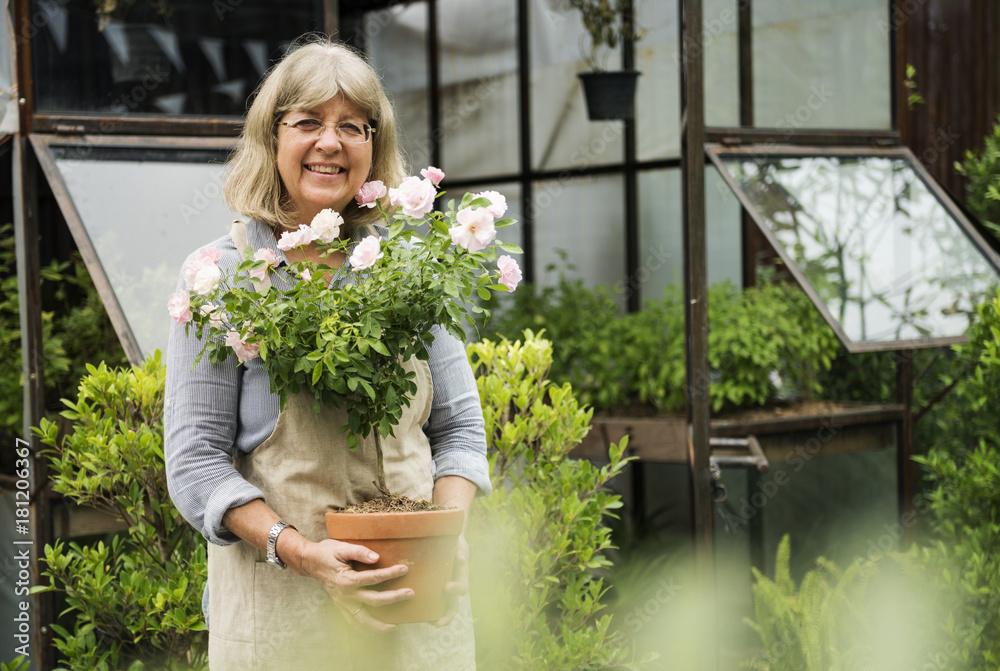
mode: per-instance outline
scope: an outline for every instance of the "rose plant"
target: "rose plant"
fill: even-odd
[[[379,181],[363,184],[356,197],[358,205],[378,208],[383,229],[353,245],[340,237],[343,218],[331,209],[320,212],[309,225],[281,234],[277,248],[286,251],[315,242],[325,259],[338,252],[348,259],[339,268],[301,260],[279,270],[273,252],[247,247],[235,272],[225,277],[218,267],[219,251],[203,248],[184,270],[185,289],[172,295],[167,306],[174,320],[191,328],[206,342],[194,365],[207,353],[214,364],[235,354],[241,363],[259,357],[283,409],[292,393],[311,392],[317,413],[324,404],[345,408],[349,422],[342,428],[352,449],[375,429],[380,488],[385,492],[380,436],[389,436],[416,389],[413,372],[407,373],[402,364],[413,357],[426,360],[436,324],[464,340],[463,323],[472,324],[472,314],[484,312],[474,299],[488,299],[492,292],[513,290],[521,278],[520,268],[507,254],[497,259],[497,249],[520,254],[518,246],[495,241],[496,231],[515,222],[501,218],[507,208],[502,196],[491,192],[464,195],[457,207],[453,199],[445,212],[433,210],[443,172],[430,166],[418,177],[407,177],[397,188],[389,189]],[[385,210],[381,201],[386,195],[394,209]],[[261,285],[265,274],[272,280],[269,286]],[[418,235],[418,225],[427,231]]]

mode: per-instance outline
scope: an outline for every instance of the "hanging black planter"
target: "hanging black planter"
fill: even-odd
[[[634,98],[637,79],[640,73],[636,71],[614,71],[612,72],[592,72],[578,73],[584,88],[590,120],[634,119]]]

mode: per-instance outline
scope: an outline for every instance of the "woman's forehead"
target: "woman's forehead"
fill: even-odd
[[[358,117],[366,120],[370,116],[364,107],[339,92],[332,97],[319,101],[315,99],[309,100],[294,101],[285,108],[290,112],[299,112],[325,116]]]

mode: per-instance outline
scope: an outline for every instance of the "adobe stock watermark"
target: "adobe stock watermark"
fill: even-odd
[[[833,97],[834,93],[825,82],[818,87],[814,85],[810,87],[809,94],[804,103],[774,123],[774,127],[786,129],[800,129],[812,119],[813,115],[817,112]]]
[[[147,66],[140,82],[129,91],[123,94],[110,104],[110,110],[115,113],[122,114],[135,110],[148,96],[154,90],[170,79],[170,70],[162,67],[159,62],[154,66]]]
[[[32,622],[29,592],[31,585],[31,550],[34,540],[12,540],[13,550],[12,562],[16,567],[16,577],[13,593],[16,603],[13,607],[14,639],[13,656],[19,655],[29,659],[31,654]],[[14,530],[19,538],[31,537],[31,456],[28,442],[17,437],[15,444],[15,511]]]
[[[412,165],[426,165],[430,158],[433,144],[439,145],[447,138],[448,134],[457,130],[463,126],[466,120],[482,108],[485,103],[494,97],[502,85],[499,76],[491,76],[480,79],[472,90],[450,104],[443,112],[440,125],[435,128],[429,138],[419,147],[410,152],[410,161]]]
[[[825,445],[832,441],[845,426],[825,417],[815,434],[803,443],[785,452],[782,466],[772,468],[768,477],[759,479],[756,484],[757,490],[742,498],[739,502],[735,515],[720,507],[719,512],[728,528],[738,531],[745,526],[773,500],[778,497],[781,492],[793,479],[793,474],[801,471],[805,465],[821,453]]]
[[[221,198],[223,191],[223,187],[227,174],[227,170],[218,170],[211,179],[192,190],[192,196],[189,202],[182,202],[178,204],[178,212],[186,224],[194,217],[200,214]]]
[[[37,3],[37,9],[32,13],[28,19],[28,24],[21,32],[21,37],[29,40],[35,37],[39,31],[47,26],[57,14],[57,8],[64,8],[68,5],[70,0],[42,0]]]
[[[901,27],[919,9],[926,4],[927,0],[904,0],[895,2],[891,16],[887,19],[880,19],[876,24],[883,38],[887,39],[892,31]]]
[[[642,264],[636,270],[617,282],[611,288],[614,295],[620,294],[625,302],[647,282],[651,279],[654,273],[663,267],[673,255],[662,246],[647,248]],[[578,334],[586,334],[606,326],[609,321],[614,319],[620,315],[620,310],[616,303],[613,308],[610,304],[607,310],[600,310],[579,315],[579,319],[574,330]]]
[[[556,177],[545,182],[545,187],[533,190],[532,197],[528,209],[528,216],[534,219],[540,211],[547,209],[561,196],[567,184],[597,161],[608,149],[615,142],[619,141],[624,131],[624,124],[620,122],[609,122],[604,124],[599,133],[577,147],[569,156],[572,168],[562,169]]]
[[[672,576],[668,581],[664,579],[660,579],[649,597],[641,604],[634,606],[624,617],[624,624],[629,630],[632,635],[636,635],[672,601],[682,588],[680,584],[676,583]]]
[[[683,61],[688,61],[697,55],[701,55],[720,37],[731,28],[735,31],[738,18],[738,10],[728,7],[715,17],[708,19],[703,22],[702,34],[694,41],[685,36],[683,40],[684,51],[679,50],[674,56],[674,66],[680,68]],[[741,0],[740,4],[745,1]]]

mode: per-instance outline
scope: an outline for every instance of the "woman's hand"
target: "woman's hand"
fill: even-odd
[[[438,620],[432,623],[435,627],[443,627],[451,623],[458,611],[460,597],[468,593],[469,585],[469,568],[468,564],[469,548],[463,533],[459,535],[455,560],[453,566],[453,580],[445,584],[444,589],[446,596],[446,607],[445,614]]]
[[[378,607],[413,597],[412,589],[402,589],[379,591],[367,588],[403,576],[407,571],[407,566],[403,565],[365,571],[355,571],[350,564],[351,560],[372,565],[378,560],[378,555],[365,547],[330,539],[314,542],[309,541],[296,532],[289,534],[285,531],[279,537],[279,542],[286,541],[278,553],[296,573],[320,581],[346,620],[356,627],[384,632],[393,631],[397,626],[380,622],[366,610],[365,606]]]

